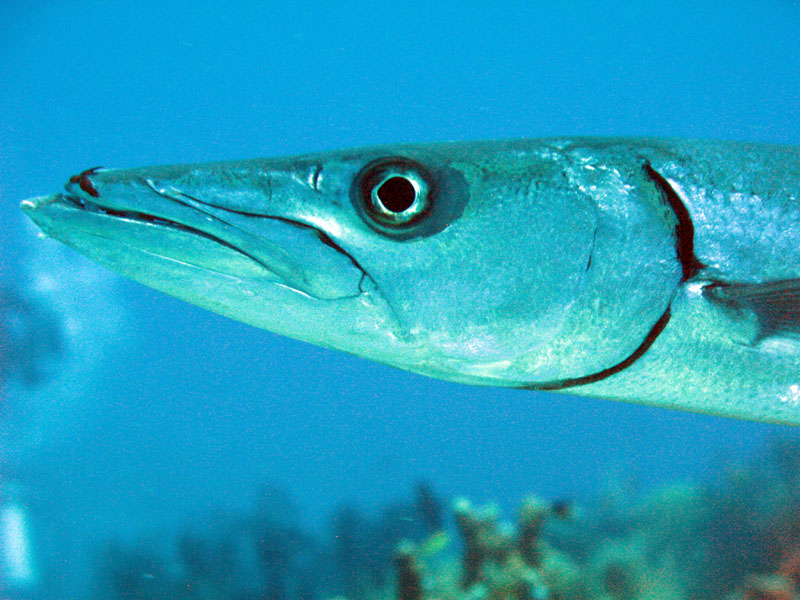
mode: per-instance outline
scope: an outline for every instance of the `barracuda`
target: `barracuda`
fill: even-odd
[[[164,292],[257,327],[435,377],[473,384],[556,391],[756,420],[800,424],[800,148],[725,142],[577,138],[387,146],[284,158],[117,170],[92,169],[71,177],[63,193],[24,201],[21,206],[42,230],[111,269]]]

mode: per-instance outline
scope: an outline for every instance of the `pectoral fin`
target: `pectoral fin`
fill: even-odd
[[[743,284],[711,283],[703,289],[703,295],[728,313],[730,317],[751,322],[754,327],[754,335],[751,341],[754,345],[768,338],[777,337],[786,337],[800,340],[800,278],[755,284]]]

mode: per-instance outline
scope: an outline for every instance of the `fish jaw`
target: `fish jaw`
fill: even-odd
[[[21,208],[47,236],[57,239],[109,269],[165,293],[251,325],[327,347],[343,348],[356,336],[366,347],[390,345],[394,326],[370,276],[345,251],[330,242],[324,232],[302,222],[262,215],[252,219],[225,219],[228,215],[193,198],[178,196],[176,188],[168,191],[144,172],[140,176],[111,170],[91,173],[90,184],[70,180],[64,192],[22,201]]]

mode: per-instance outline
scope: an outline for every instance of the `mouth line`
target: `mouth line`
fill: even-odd
[[[80,194],[69,191],[60,195],[63,201],[78,210],[133,222],[150,224],[203,238],[229,249],[254,262],[270,273],[275,273],[263,260],[226,240],[216,235],[189,225],[160,216],[140,211],[112,208],[103,205]],[[362,273],[358,286],[358,293],[343,298],[352,298],[377,287],[372,279],[360,264],[345,250],[324,232],[309,224],[284,217],[261,214],[250,214],[222,208],[221,210],[246,216],[280,221],[299,228],[313,231],[321,243],[344,256]],[[148,186],[161,197],[191,209],[198,210],[209,217],[226,225],[235,227],[227,221],[209,213],[190,202],[213,208],[219,208],[193,197],[181,193],[187,200],[181,199],[157,189],[148,182]],[[318,300],[329,300],[311,294],[284,281],[274,283]]]
[[[321,243],[346,257],[362,274],[359,284],[359,293],[366,293],[365,283],[370,282],[373,289],[378,289],[376,284],[359,262],[325,232],[310,224],[285,217],[238,210],[214,205],[199,198],[190,195],[178,190],[172,191],[185,199],[179,198],[155,186],[152,181],[146,180],[148,187],[161,196],[177,203],[197,210],[199,208],[189,202],[225,212],[249,218],[260,219],[269,219],[283,222],[304,229],[313,231]]]
[[[136,211],[115,209],[103,206],[93,201],[88,200],[83,197],[64,193],[61,197],[75,208],[91,213],[105,215],[129,221],[153,224],[162,227],[202,237],[230,249],[255,262],[269,271],[272,271],[263,261],[221,238],[202,230],[174,221],[147,213]]]

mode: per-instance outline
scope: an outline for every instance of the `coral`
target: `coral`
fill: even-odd
[[[540,536],[546,520],[553,512],[551,505],[531,496],[522,503],[516,528],[499,520],[499,512],[495,506],[476,508],[465,498],[455,501],[453,512],[463,543],[463,550],[458,557],[451,554],[447,560],[437,555],[451,552],[449,545],[437,544],[437,552],[431,552],[424,546],[418,547],[406,542],[398,550],[395,563],[399,600],[421,600],[446,598],[452,600],[527,600],[554,598],[577,598],[574,593],[578,586],[578,569],[566,556],[544,543]]]
[[[587,566],[586,577],[590,597],[605,600],[676,600],[688,597],[679,571],[669,555],[654,558],[647,553],[648,542],[647,535],[641,530],[625,538],[609,539],[601,543],[592,556]]]
[[[409,502],[400,502],[384,507],[376,518],[369,518],[352,506],[341,507],[333,516],[331,527],[333,542],[331,551],[333,561],[338,570],[336,593],[351,599],[367,597],[386,587],[389,570],[396,549],[400,541],[421,542],[434,536],[444,528],[444,513],[441,502],[430,484],[423,482],[417,485],[413,499]]]
[[[395,567],[397,575],[397,582],[396,584],[398,600],[421,600],[423,595],[422,582],[421,578],[414,554],[413,547],[410,543],[402,543],[398,549],[395,559]]]
[[[791,439],[776,441],[751,464],[734,466],[716,484],[672,484],[641,494],[628,485],[610,502],[601,501],[575,507],[571,502],[530,497],[522,500],[514,524],[503,520],[497,506],[476,507],[465,499],[457,499],[448,512],[429,484],[419,484],[410,500],[390,504],[373,517],[351,506],[339,509],[332,520],[329,539],[319,539],[304,533],[289,497],[277,490],[265,487],[251,515],[224,517],[216,534],[185,532],[177,539],[172,557],[160,555],[149,546],[106,545],[99,557],[98,599],[252,600],[557,600],[800,600],[800,443]]]
[[[547,503],[535,497],[529,497],[521,504],[517,525],[512,526],[500,520],[496,507],[490,506],[476,509],[466,500],[457,500],[454,506],[455,519],[463,541],[463,551],[446,570],[437,572],[426,559],[425,555],[406,544],[398,553],[397,567],[398,600],[432,600],[444,598],[456,600],[667,600],[685,598],[685,590],[673,581],[676,577],[674,566],[668,562],[650,563],[645,553],[646,541],[642,534],[626,540],[605,540],[598,546],[587,564],[578,563],[543,539],[548,521],[570,515],[557,503]],[[408,590],[408,581],[415,582],[413,595],[399,589]],[[419,582],[428,582],[419,591]]]
[[[495,600],[521,600],[542,595],[541,589],[544,585],[540,575],[526,555],[538,561],[539,557],[537,543],[538,531],[534,534],[522,527],[523,534],[519,535],[508,525],[498,523],[497,509],[492,506],[476,511],[466,499],[457,500],[454,508],[455,518],[465,544],[462,585],[467,597],[472,598],[478,596]]]
[[[438,532],[444,528],[444,509],[441,501],[435,493],[431,484],[425,481],[421,481],[416,485],[414,503],[416,511],[419,515],[425,526],[429,532]]]
[[[796,600],[797,596],[797,592],[793,583],[788,579],[780,575],[750,575],[745,580],[741,590],[732,596],[730,600]]]
[[[644,540],[638,537],[623,542],[614,540],[606,542],[596,551],[591,560],[588,568],[591,578],[596,585],[593,595],[599,597],[608,597],[617,600],[634,600],[640,596],[645,586],[646,575],[643,567],[645,563],[643,552]]]
[[[796,585],[800,585],[800,546],[795,546],[788,551],[780,564],[779,571],[780,575],[790,580]]]

